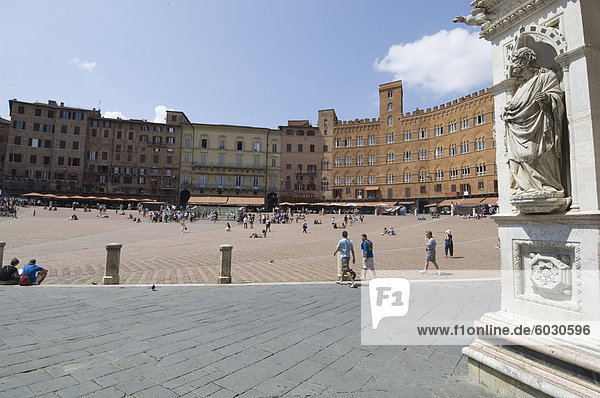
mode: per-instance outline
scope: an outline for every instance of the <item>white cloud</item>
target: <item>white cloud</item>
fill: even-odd
[[[491,81],[491,46],[487,41],[478,38],[478,32],[471,32],[462,28],[456,28],[450,31],[443,30],[415,41],[391,46],[387,54],[381,61],[377,59],[374,63],[375,71],[388,72],[394,73],[394,80],[402,80],[405,85],[411,86],[440,95],[469,90],[473,88],[480,88]]]
[[[117,118],[126,119],[126,118],[121,112],[115,111],[107,111],[102,114],[103,117],[108,118]]]
[[[77,57],[73,57],[69,63],[74,65],[79,68],[83,69],[90,72],[95,68],[96,64],[96,62],[86,61],[81,60]]]
[[[155,123],[165,123],[166,121],[166,115],[167,107],[163,105],[159,105],[155,107],[155,117],[153,121]]]

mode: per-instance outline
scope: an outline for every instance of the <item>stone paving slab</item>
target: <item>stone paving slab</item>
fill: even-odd
[[[154,292],[148,287],[77,287],[41,286],[26,289],[12,286],[1,287],[2,295],[10,305],[0,307],[0,345],[6,352],[1,358],[0,397],[54,396],[141,397],[197,396],[224,397],[318,396],[343,397],[396,397],[400,396],[439,397],[464,396],[490,397],[494,395],[467,379],[467,362],[459,346],[360,346],[360,290],[332,284],[285,284],[277,285],[184,286],[161,286]],[[485,309],[494,310],[499,307],[500,284],[497,280],[481,281],[445,281],[442,298],[449,304],[462,307],[461,315],[477,319],[481,314],[481,305],[470,304],[486,301]],[[417,299],[433,307],[439,303],[426,298],[440,295],[439,282],[420,282]],[[44,327],[47,323],[52,334],[50,339]]]

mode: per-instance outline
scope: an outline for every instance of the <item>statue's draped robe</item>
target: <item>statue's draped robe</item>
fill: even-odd
[[[555,73],[549,70],[542,68],[538,73],[520,86],[510,103],[507,105],[504,119],[507,127],[506,140],[507,157],[511,174],[511,192],[513,196],[524,194],[532,194],[536,196],[564,197],[564,190],[560,182],[560,170],[559,163],[564,112],[563,93]],[[549,101],[540,105],[535,99],[538,93],[544,93],[548,95]]]

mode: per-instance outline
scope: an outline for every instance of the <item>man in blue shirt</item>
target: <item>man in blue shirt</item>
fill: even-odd
[[[373,242],[367,239],[367,234],[362,233],[361,238],[362,240],[361,247],[363,254],[362,259],[363,261],[362,266],[363,270],[362,275],[362,280],[367,280],[367,270],[370,269],[373,274],[373,278],[376,278],[375,267],[374,269],[373,250]]]
[[[23,267],[23,273],[26,273],[30,280],[32,284],[41,284],[46,277],[48,272],[48,270],[36,265],[36,259],[31,259],[29,263]]]
[[[348,274],[352,282],[350,286],[352,288],[358,287],[355,285],[355,281],[350,270],[349,264],[350,258],[350,253],[352,256],[352,263],[355,264],[355,255],[352,241],[347,238],[348,234],[347,231],[342,231],[342,239],[338,242],[336,250],[333,255],[335,256],[338,252],[340,253],[342,269],[341,272],[340,279],[337,283],[342,285],[343,281],[344,274]]]

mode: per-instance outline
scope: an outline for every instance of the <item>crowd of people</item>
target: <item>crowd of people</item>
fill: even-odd
[[[9,197],[3,196],[5,197],[0,197],[0,216],[17,218],[17,209],[20,205],[21,207],[30,205],[31,203],[35,203],[35,201],[23,199],[15,197]]]
[[[232,228],[229,220],[235,220],[242,229],[253,229],[256,222],[261,225],[260,232],[254,232],[248,237],[253,238],[267,238],[267,233],[271,231],[271,224],[284,224],[301,223],[303,234],[308,233],[308,223],[305,214],[295,214],[290,211],[278,211],[271,213],[258,213],[248,212],[241,209],[236,212],[229,212],[225,213],[226,223],[226,231],[231,232]],[[199,218],[210,220],[217,222],[220,213],[214,210],[196,211],[189,209],[179,209],[171,205],[164,205],[158,210],[150,210],[140,205],[133,209],[130,204],[129,209],[128,219],[135,223],[140,223],[143,218],[149,223],[169,223],[173,222],[181,224],[181,232],[187,231],[186,221],[192,223]],[[48,271],[36,265],[36,260],[32,259],[23,269],[17,269],[18,259],[12,258],[10,265],[4,266],[0,272],[0,284],[20,284],[24,285],[39,284],[46,278]],[[341,277],[337,283],[341,283],[345,275],[349,276],[351,281],[351,287],[355,287],[356,275],[349,265],[350,257],[355,263],[353,243],[348,238],[348,233],[345,229],[342,233],[342,239],[338,243],[335,254],[340,254],[342,266]],[[367,270],[371,270],[375,278],[373,242],[367,238],[367,234],[361,234],[361,240],[363,279],[365,279]],[[425,267],[418,272],[426,274],[430,265],[435,266],[436,274],[442,275],[436,260],[436,242],[431,231],[426,231],[426,250]],[[16,216],[18,206],[40,205],[34,201],[8,197],[0,197],[0,211],[2,215],[9,215]],[[331,224],[334,229],[344,229],[364,222],[364,214],[346,214],[337,221],[335,214],[331,219]],[[445,257],[454,256],[453,237],[451,230],[446,230],[444,245]],[[98,217],[108,218],[106,205],[97,204]],[[383,227],[382,235],[396,235],[394,228]],[[118,215],[126,215],[126,211],[122,208],[114,211]],[[322,225],[322,219],[313,219],[313,225]],[[79,207],[79,203],[72,203],[73,212]],[[69,220],[78,220],[77,214],[73,213]],[[84,205],[84,211],[92,211]],[[55,206],[47,209],[54,210]]]

